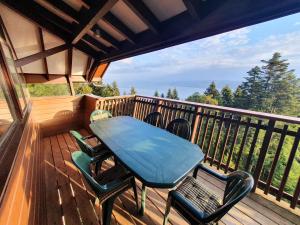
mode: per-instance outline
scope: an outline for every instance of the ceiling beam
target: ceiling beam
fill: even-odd
[[[88,80],[88,73],[91,65],[92,59],[91,57],[88,57],[85,69],[83,75],[86,81]]]
[[[158,34],[159,32],[159,22],[155,15],[151,12],[142,0],[123,0],[124,3],[141,19],[148,27],[153,33]]]
[[[103,20],[120,33],[127,39],[130,43],[135,44],[135,36],[134,32],[131,31],[126,25],[110,12],[108,12],[103,18]]]
[[[76,10],[66,3],[64,1],[60,0],[47,0],[47,2],[48,2],[56,8],[68,15],[70,16],[77,21],[79,20],[79,14]]]
[[[96,24],[98,20],[104,16],[114,5],[118,0],[102,0],[100,1],[98,0],[93,2],[94,3],[90,5],[90,9],[88,11],[84,8],[82,8],[80,14],[81,14],[80,23],[78,27],[75,31],[74,38],[73,36],[72,44],[76,44],[87,32],[89,30]]]
[[[199,15],[198,14],[196,5],[198,1],[199,2],[201,1],[187,0],[183,0],[183,2],[185,5],[187,9],[187,10],[192,17],[197,20],[199,19]]]
[[[18,67],[26,65],[33,62],[55,54],[59,52],[63,51],[69,48],[71,46],[67,44],[64,44],[41,52],[29,56],[23,57],[25,58],[17,59],[15,62],[15,66]]]
[[[108,53],[112,50],[111,49],[103,44],[99,41],[89,35],[89,34],[85,34],[82,38],[99,49],[104,53]]]
[[[66,31],[57,26],[51,22],[47,19],[39,15],[39,13],[34,11],[33,10],[28,3],[26,4],[27,1],[19,1],[3,0],[2,2],[6,4],[9,7],[16,11],[20,14],[28,18],[37,25],[57,36],[65,41],[67,41],[70,34]],[[37,3],[31,2],[35,5]]]
[[[101,63],[98,61],[94,61],[94,63],[93,63],[89,72],[88,78],[88,82],[92,82],[95,76],[96,77],[102,78],[104,75],[106,71],[109,66],[110,63]]]
[[[75,96],[75,93],[72,80],[72,65],[73,49],[71,48],[69,48],[68,51],[67,73],[66,78],[67,82],[69,85],[70,91],[72,96]]]
[[[108,42],[116,49],[118,49],[120,47],[120,43],[112,36],[107,32],[101,28],[98,24],[95,24],[92,29],[93,32],[95,33],[99,32],[100,37],[104,39],[104,40]]]
[[[38,34],[39,38],[38,38],[40,45],[41,51],[45,51],[45,49],[44,40],[42,30],[39,26],[38,30]],[[43,58],[43,62],[45,71],[45,76],[48,81],[49,79],[49,75],[48,66],[46,58]]]

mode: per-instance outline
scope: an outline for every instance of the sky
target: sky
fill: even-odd
[[[117,81],[122,94],[129,91],[132,85],[137,89],[138,94],[152,96],[156,89],[160,93],[166,93],[169,88],[177,88],[180,98],[184,99],[188,96],[197,91],[202,93],[211,81],[215,81],[219,89],[226,85],[234,89],[241,83],[249,70],[256,65],[261,66],[261,59],[267,59],[271,58],[274,52],[280,52],[283,58],[288,60],[290,64],[290,69],[295,69],[297,77],[300,77],[300,13],[274,20],[225,33],[183,44],[146,54],[118,61],[111,63],[103,79],[105,83],[110,83],[113,81]]]

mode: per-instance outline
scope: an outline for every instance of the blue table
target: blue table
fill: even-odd
[[[103,144],[109,148],[121,163],[122,163],[143,183],[142,206],[142,212],[144,211],[145,201],[146,186],[158,188],[172,188],[178,184],[197,164],[203,160],[204,156],[199,146],[166,131],[131,117],[125,116],[111,118],[100,120],[90,124],[90,128]]]

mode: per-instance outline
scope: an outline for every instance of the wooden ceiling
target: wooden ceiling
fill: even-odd
[[[295,13],[300,12],[300,0],[263,0],[259,1],[247,0],[124,0],[37,0],[1,0],[5,5],[29,19],[41,28],[64,40],[65,44],[46,50],[36,54],[35,58],[29,57],[17,60],[17,64],[21,65],[37,59],[44,58],[63,50],[75,48],[90,56],[89,61],[89,74],[85,75],[85,80],[91,80],[95,74],[105,70],[110,62],[172,46],[221,33],[284,16]],[[72,52],[68,51],[68,58],[72,57]]]

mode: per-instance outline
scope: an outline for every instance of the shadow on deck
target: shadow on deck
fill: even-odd
[[[78,149],[75,140],[67,133],[63,133],[44,138],[43,143],[45,166],[45,182],[46,186],[45,197],[47,209],[47,224],[99,224],[99,206],[95,205],[93,193],[83,179],[80,173],[71,162],[70,153]],[[144,224],[151,225],[162,224],[168,190],[164,189],[149,189],[146,202],[147,208],[144,216],[138,216],[136,213],[134,200],[132,190],[126,192],[116,200],[114,207],[112,219],[112,224],[128,225],[129,224],[137,225]],[[287,225],[294,224],[274,211],[248,197],[231,209],[227,215],[223,217],[219,224],[264,224],[268,225],[273,224]],[[217,193],[221,194],[224,187],[223,183],[210,176],[204,172],[198,172],[198,179],[202,180],[206,186]],[[181,225],[188,224],[173,210],[170,216],[170,223],[174,225]],[[141,183],[138,181],[139,197],[140,198]],[[83,130],[80,132],[87,135],[87,131]],[[107,161],[106,166],[113,162]],[[90,144],[96,144],[94,139]]]

